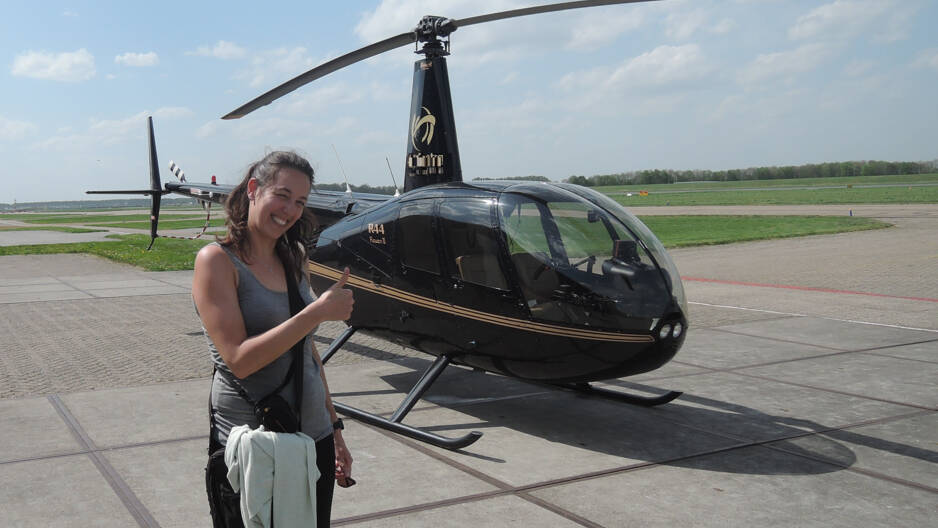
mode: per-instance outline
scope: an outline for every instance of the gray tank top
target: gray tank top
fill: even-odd
[[[255,428],[260,426],[253,413],[253,406],[240,396],[232,381],[236,379],[254,402],[269,394],[281,384],[290,371],[293,356],[288,349],[278,358],[256,372],[243,379],[236,378],[219,354],[211,337],[205,332],[212,360],[216,368],[211,391],[211,405],[213,410],[218,441],[225,446],[231,428],[245,424]],[[285,321],[291,317],[288,293],[270,290],[261,283],[243,261],[227,248],[221,245],[234,264],[238,274],[237,296],[248,337],[261,334]],[[329,436],[333,431],[330,417],[325,405],[325,389],[320,375],[318,363],[312,358],[312,342],[314,330],[305,341],[303,368],[304,377],[301,431],[317,441]],[[304,277],[298,286],[304,305],[313,301],[308,283]],[[279,393],[294,406],[293,377]]]

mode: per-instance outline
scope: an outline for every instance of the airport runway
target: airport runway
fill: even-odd
[[[633,391],[684,390],[684,397],[656,409],[631,407],[458,368],[448,370],[406,421],[450,436],[479,429],[485,436],[464,451],[448,453],[349,420],[346,438],[353,451],[358,487],[337,490],[333,524],[340,526],[633,526],[934,526],[938,504],[938,206],[872,206],[853,211],[897,224],[884,230],[672,251],[689,296],[692,328],[678,357],[659,371],[607,383]],[[0,508],[7,526],[209,526],[203,479],[207,426],[205,411],[210,367],[188,291],[191,272],[146,273],[87,255],[0,256],[0,444]],[[335,398],[374,412],[390,414],[429,360],[423,355],[358,336],[326,367]],[[324,324],[317,342],[322,347],[341,327]],[[810,214],[843,214],[843,205]]]

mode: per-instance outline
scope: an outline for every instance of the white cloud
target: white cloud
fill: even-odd
[[[508,85],[513,83],[517,81],[520,77],[518,71],[511,71],[502,78],[498,83],[500,85]]]
[[[865,60],[854,60],[845,66],[843,71],[847,76],[854,77],[858,77],[870,72],[873,68],[875,64],[871,61]]]
[[[296,47],[291,49],[285,48],[280,48],[255,54],[252,58],[248,68],[236,74],[236,78],[248,80],[250,86],[255,87],[273,83],[278,81],[283,82],[312,68],[317,65],[317,61],[309,55],[305,47]]]
[[[889,42],[905,39],[906,29],[917,7],[906,1],[890,0],[835,0],[834,2],[815,8],[798,19],[788,32],[790,39],[841,39],[850,38],[865,33],[871,34],[876,41]]]
[[[0,116],[0,141],[4,141],[21,139],[37,131],[38,127],[34,124],[29,122],[13,120]]]
[[[72,52],[52,53],[37,51],[27,51],[17,56],[14,60],[11,72],[14,76],[18,76],[66,82],[76,82],[88,80],[94,77],[96,72],[94,58],[85,48]]]
[[[913,63],[913,66],[938,69],[938,47],[921,51]]]
[[[163,119],[176,119],[188,117],[194,115],[194,112],[190,109],[186,107],[162,107],[153,112],[153,117],[158,120]]]
[[[60,129],[59,133],[32,146],[39,150],[49,150],[79,152],[91,152],[107,146],[116,145],[128,140],[138,140],[144,137],[146,129],[146,118],[151,115],[156,119],[173,119],[187,116],[192,114],[191,110],[181,107],[162,107],[151,113],[145,110],[133,115],[116,119],[91,119],[87,129],[82,132],[74,132],[69,128]]]
[[[297,92],[284,103],[282,109],[290,115],[307,115],[314,114],[327,107],[361,101],[365,96],[365,91],[341,82],[311,89],[307,87],[305,91]]]
[[[201,46],[194,51],[187,51],[185,55],[205,56],[224,60],[241,59],[247,57],[247,51],[243,48],[232,42],[220,40],[212,47],[206,46]]]
[[[598,49],[612,42],[622,34],[640,27],[644,23],[643,11],[632,9],[617,9],[613,10],[588,10],[570,29],[571,37],[565,46],[572,49],[589,50]]]
[[[747,66],[739,73],[737,79],[744,84],[751,84],[811,71],[829,59],[839,50],[839,46],[817,43],[804,45],[790,51],[765,54],[760,54]]]
[[[195,135],[197,138],[202,139],[210,137],[215,135],[219,130],[219,124],[218,120],[213,120],[206,123],[201,126],[196,130]]]
[[[718,23],[709,28],[710,32],[715,34],[722,35],[727,33],[736,28],[736,23],[732,19],[724,18],[719,21]]]
[[[697,44],[688,44],[680,46],[664,45],[642,54],[625,60],[615,67],[604,67],[565,75],[556,86],[572,95],[566,103],[576,112],[588,109],[599,109],[603,113],[623,111],[635,115],[648,115],[672,111],[687,100],[689,92],[697,90],[703,81],[714,71],[714,67]],[[555,110],[556,104],[549,107]]]
[[[115,57],[115,63],[128,66],[143,67],[156,66],[160,61],[156,52],[138,53],[128,52]]]
[[[710,73],[713,69],[697,44],[686,44],[682,46],[661,46],[626,61],[610,72],[596,70],[584,76],[575,73],[572,78],[580,77],[580,81],[587,86],[596,83],[606,88],[627,90],[636,88],[652,86],[659,88],[680,84],[699,79]],[[571,78],[568,74],[565,79]]]
[[[693,10],[685,10],[672,12],[666,18],[666,35],[671,38],[682,40],[689,38],[698,29],[706,23],[706,16],[701,8]]]
[[[77,12],[69,9],[67,9],[62,12],[62,16],[67,17],[77,17],[79,16]]]

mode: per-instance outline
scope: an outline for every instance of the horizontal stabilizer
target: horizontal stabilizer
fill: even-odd
[[[145,189],[139,190],[108,190],[86,191],[86,194],[134,194],[153,195],[157,194],[162,195],[168,194],[172,191],[165,190]]]

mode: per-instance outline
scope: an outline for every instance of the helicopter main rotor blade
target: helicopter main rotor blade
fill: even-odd
[[[475,24],[535,14],[590,7],[609,5],[656,1],[658,0],[581,0],[511,10],[461,19],[453,19],[451,22],[454,28],[464,27]]]
[[[364,47],[320,65],[276,87],[227,114],[221,119],[238,119],[259,108],[266,105],[306,84],[344,67],[387,51],[428,38],[436,38],[436,35],[445,36],[459,27],[521,16],[573,9],[608,5],[647,2],[657,0],[580,0],[511,10],[457,20],[438,17],[424,17],[433,19],[428,29],[422,24],[412,32],[403,33]],[[426,34],[419,32],[423,30],[430,31]]]
[[[221,119],[238,119],[259,108],[266,105],[306,84],[344,67],[393,49],[415,42],[417,38],[414,32],[408,32],[374,43],[324,63],[276,87],[227,114]]]

